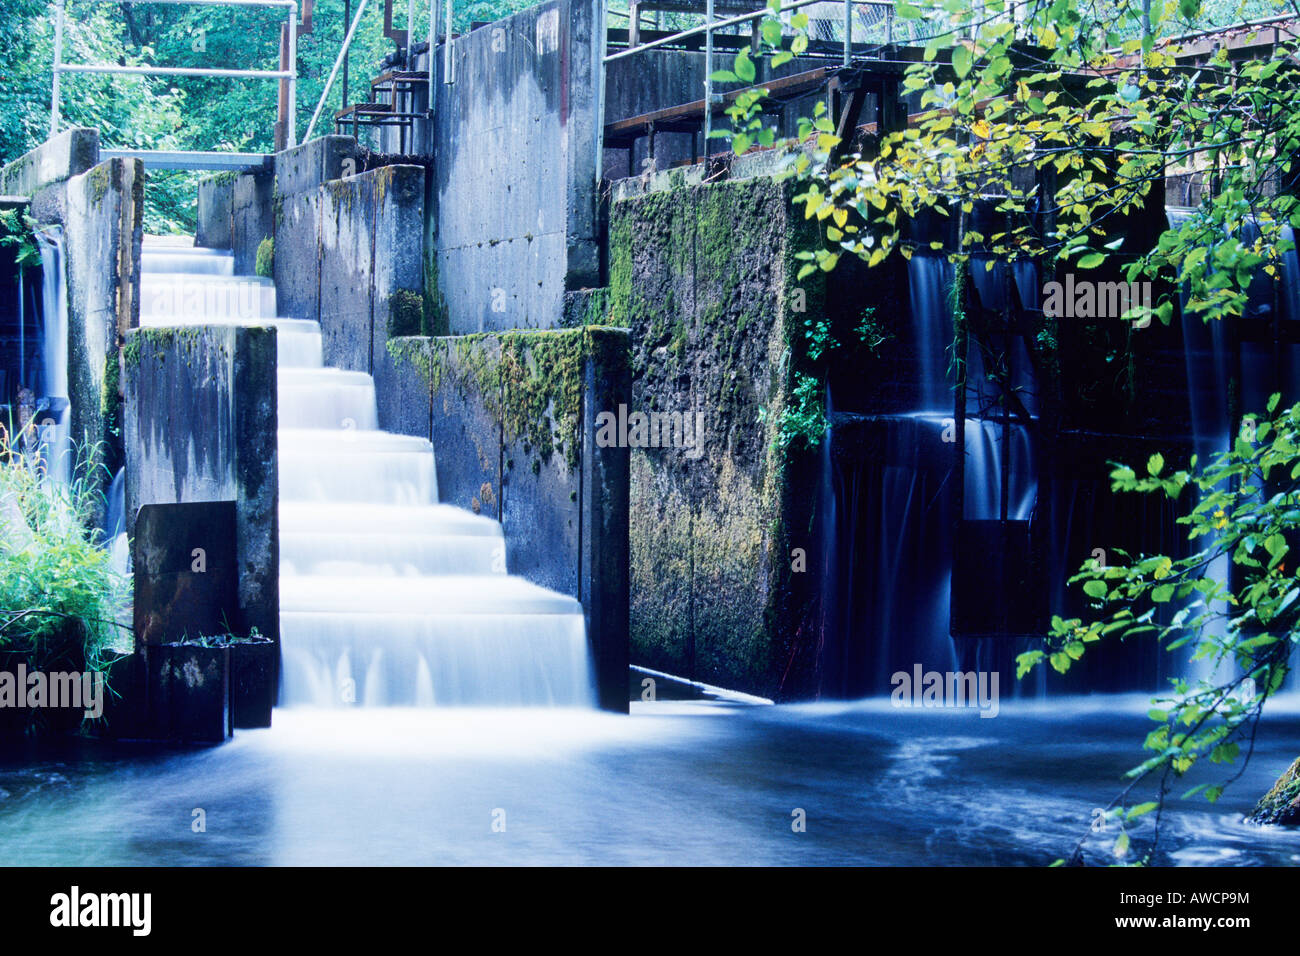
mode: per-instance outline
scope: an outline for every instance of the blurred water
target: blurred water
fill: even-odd
[[[271,730],[242,732],[226,746],[191,753],[77,750],[35,761],[0,757],[0,840],[6,864],[224,864],[724,864],[1039,865],[1067,854],[1100,808],[1123,786],[1122,773],[1140,759],[1147,697],[1135,696],[1004,702],[996,720],[980,719],[975,711],[893,709],[887,701],[773,707],[701,702],[634,703],[631,718],[584,710],[361,709],[280,711]],[[1300,864],[1300,831],[1254,827],[1240,819],[1300,750],[1300,711],[1273,713],[1263,724],[1247,774],[1216,804],[1174,801],[1164,818],[1160,864]],[[206,833],[191,832],[194,808],[206,811]],[[807,832],[792,832],[792,810],[806,811]],[[495,810],[504,810],[505,832],[492,832]]]

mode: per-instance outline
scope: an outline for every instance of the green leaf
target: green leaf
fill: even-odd
[[[1104,581],[1098,580],[1092,580],[1084,583],[1083,590],[1088,596],[1096,598],[1104,598],[1108,591],[1108,586]]]
[[[972,55],[970,49],[963,45],[958,45],[953,48],[952,55],[952,65],[960,79],[965,79],[970,72],[972,65]]]
[[[897,0],[894,9],[895,16],[901,19],[912,20],[921,19],[922,15],[921,10],[904,0]]]
[[[1106,258],[1105,254],[1094,252],[1083,256],[1079,259],[1077,264],[1079,268],[1086,269],[1090,269],[1095,268],[1103,263]]]
[[[1152,590],[1151,595],[1152,601],[1156,603],[1166,603],[1171,600],[1176,590],[1176,585],[1170,584],[1164,584],[1156,587]]]
[[[739,81],[749,83],[754,81],[756,74],[755,65],[750,57],[748,49],[742,49],[736,56],[734,62],[734,71]]]
[[[1148,474],[1154,477],[1159,475],[1164,466],[1164,460],[1162,455],[1158,452],[1151,455],[1148,461],[1147,466]]]

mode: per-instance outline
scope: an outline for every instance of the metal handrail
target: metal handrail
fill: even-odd
[[[789,0],[774,10],[768,7],[718,20],[714,20],[714,0],[706,0],[706,22],[699,26],[613,53],[607,52],[608,38],[602,16],[599,28],[600,53],[598,59],[597,91],[603,92],[606,66],[614,61],[689,38],[703,33],[705,37],[704,103],[703,118],[704,149],[706,156],[712,125],[712,106],[717,100],[712,81],[714,52],[713,35],[716,30],[760,19],[774,13],[779,14],[817,3],[825,3],[829,0]],[[852,58],[852,10],[854,5],[884,7],[888,10],[886,17],[887,44],[892,43],[894,0],[843,0],[845,35],[842,58],[843,65],[848,66]],[[604,123],[602,97],[598,96],[596,120],[596,178],[598,185],[603,177],[603,135]],[[596,0],[603,15],[605,6],[604,0]]]
[[[342,63],[347,55],[352,40],[366,7],[367,0],[362,0],[342,44],[323,89],[320,99],[314,111],[304,136],[304,142],[310,140],[311,134],[329,95],[333,82]]]
[[[182,5],[203,5],[245,7],[269,7],[286,9],[288,19],[288,46],[289,70],[246,70],[214,68],[131,66],[112,64],[68,64],[63,62],[63,38],[66,15],[66,0],[57,0],[51,106],[50,136],[58,134],[61,117],[61,75],[65,73],[97,74],[120,74],[154,76],[202,76],[253,79],[277,79],[287,83],[288,110],[286,140],[289,146],[295,145],[296,82],[297,76],[296,55],[298,0],[150,0],[159,3]],[[186,150],[168,154],[177,157],[192,154]],[[102,3],[109,3],[115,0],[93,0]],[[207,155],[194,152],[194,156]]]

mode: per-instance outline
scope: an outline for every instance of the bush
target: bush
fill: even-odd
[[[273,270],[274,252],[273,239],[268,237],[260,242],[256,252],[255,267],[255,272],[257,276],[269,278],[273,277]]]
[[[104,672],[121,651],[129,630],[113,619],[123,606],[128,581],[112,567],[109,552],[96,543],[98,533],[88,529],[98,493],[94,458],[79,458],[71,485],[59,486],[45,479],[42,471],[0,424],[0,670],[9,670],[24,662],[29,672]],[[27,730],[43,729],[47,713],[33,710]]]

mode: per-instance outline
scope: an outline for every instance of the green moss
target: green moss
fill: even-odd
[[[436,336],[445,336],[450,334],[449,310],[440,288],[439,275],[436,247],[434,243],[426,242],[427,247],[424,274],[424,297],[423,308],[426,326],[424,334]]]
[[[389,298],[389,312],[387,324],[387,333],[389,337],[413,336],[426,333],[425,323],[424,296],[420,293],[409,290],[398,290]]]
[[[104,440],[108,441],[120,433],[120,371],[119,354],[117,348],[111,348],[106,355],[100,399],[100,410]]]
[[[88,181],[90,196],[93,203],[98,203],[108,192],[112,184],[111,174],[112,170],[111,164],[106,162],[98,165],[88,172]]]
[[[258,276],[269,278],[273,277],[274,263],[274,240],[268,236],[260,242],[256,251],[255,272]]]
[[[445,367],[445,362],[433,362],[433,349],[437,344],[424,337],[396,337],[388,339],[385,348],[396,364],[407,364],[415,367],[425,382],[429,384],[431,390],[436,391],[440,388]]]

